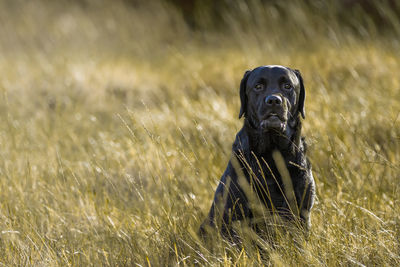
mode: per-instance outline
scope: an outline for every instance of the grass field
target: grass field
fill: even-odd
[[[205,28],[193,29],[187,26],[178,12],[165,3],[129,4],[118,1],[0,1],[0,265],[71,266],[166,266],[182,265],[249,266],[400,266],[400,19],[384,5],[379,11],[387,16],[390,29],[385,32],[367,16],[357,13],[349,27],[341,24],[341,19],[332,12],[336,6],[327,4],[322,15],[311,11],[298,0],[288,6],[285,20],[278,9],[268,8],[256,1],[249,5],[236,1],[224,16],[229,25],[222,33]],[[289,236],[281,235],[274,250],[265,246],[268,256],[261,257],[251,245],[238,250],[217,237],[212,247],[201,244],[195,232],[208,212],[216,185],[230,157],[230,147],[243,122],[239,118],[239,82],[245,70],[268,64],[280,64],[299,69],[305,81],[306,92],[306,118],[303,124],[317,187],[317,200],[312,213],[312,230],[308,241],[300,240],[301,246],[296,246]]]

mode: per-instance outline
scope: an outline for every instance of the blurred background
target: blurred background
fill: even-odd
[[[100,0],[73,1],[69,0],[0,0],[0,263],[6,265],[138,265],[142,266],[189,265],[312,265],[319,266],[354,265],[399,266],[400,210],[400,79],[400,1],[349,0],[327,1],[318,0],[290,1],[266,0],[170,0],[166,1]],[[246,70],[269,64],[284,65],[301,70],[306,88],[306,118],[303,124],[317,185],[318,197],[312,216],[313,228],[309,242],[298,248],[287,236],[278,242],[273,250],[264,244],[269,256],[262,259],[254,248],[247,247],[244,254],[222,240],[211,251],[202,246],[195,233],[209,209],[216,185],[229,160],[231,144],[243,121],[239,119],[239,83]]]
[[[37,0],[28,2],[20,0],[12,1],[2,0],[0,12],[0,57],[1,84],[14,85],[10,93],[16,93],[23,88],[36,87],[44,94],[64,89],[83,91],[98,88],[85,97],[92,98],[101,97],[104,88],[116,92],[132,105],[136,105],[138,100],[149,99],[149,104],[155,101],[164,101],[166,92],[155,92],[146,79],[154,79],[152,84],[178,82],[180,86],[192,87],[194,73],[199,73],[198,77],[214,88],[224,87],[228,83],[231,88],[237,87],[237,82],[244,70],[259,65],[276,63],[290,64],[298,68],[302,67],[302,63],[296,65],[296,57],[307,54],[310,60],[315,60],[318,53],[327,55],[321,61],[322,67],[334,68],[335,62],[329,62],[329,54],[341,50],[340,55],[352,54],[372,45],[382,52],[399,50],[399,3],[391,0],[379,2],[366,0],[321,1],[313,0],[284,2],[271,0],[227,1],[183,1],[179,0],[151,1],[118,0],[114,1],[91,0],[83,1],[53,1]],[[178,80],[157,83],[161,74],[168,76],[172,73],[180,76]],[[235,70],[234,77],[224,73],[223,68]],[[212,80],[201,76],[206,69],[206,75],[216,75]],[[199,90],[185,90],[185,93],[197,94]],[[359,62],[371,60],[363,56],[359,56]],[[29,98],[29,93],[24,91],[24,95]],[[155,80],[151,73],[156,74]]]

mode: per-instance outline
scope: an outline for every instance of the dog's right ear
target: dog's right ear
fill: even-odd
[[[247,70],[249,71],[246,71],[241,81],[240,86],[240,94],[241,106],[239,116],[239,120],[244,114],[246,118],[247,102],[246,88],[247,80],[251,71]]]

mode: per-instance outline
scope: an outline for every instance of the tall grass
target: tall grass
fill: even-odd
[[[292,3],[285,9],[255,1],[248,3],[236,1],[224,13],[225,30],[216,31],[206,28],[193,29],[187,26],[179,12],[163,1],[145,4],[114,1],[4,1],[0,2],[0,203],[0,264],[5,265],[82,265],[132,265],[149,266],[178,265],[268,265],[281,266],[304,265],[356,265],[395,266],[400,264],[400,79],[399,18],[385,5],[379,6],[381,12],[386,12],[391,30],[381,33],[381,27],[357,8],[350,23],[344,24],[333,1],[320,7],[320,12],[299,1]],[[216,185],[229,159],[231,143],[243,122],[237,119],[239,110],[238,84],[245,70],[266,64],[282,64],[301,70],[306,86],[306,118],[304,128],[317,186],[317,201],[312,214],[312,228],[308,241],[293,242],[290,236],[281,235],[274,250],[265,245],[267,257],[249,244],[242,249],[234,248],[218,236],[211,247],[201,243],[195,232],[208,211]]]

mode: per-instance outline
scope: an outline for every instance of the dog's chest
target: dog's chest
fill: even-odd
[[[262,156],[257,160],[251,160],[251,171],[247,173],[247,177],[259,199],[269,207],[271,207],[271,202],[276,208],[287,206],[285,194],[288,186],[285,182],[282,176],[288,176],[286,182],[289,179],[292,188],[297,186],[297,178],[302,176],[298,168],[294,168],[290,163],[293,159],[289,157],[282,162],[277,164],[276,159],[272,158],[272,154],[267,154]]]

